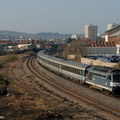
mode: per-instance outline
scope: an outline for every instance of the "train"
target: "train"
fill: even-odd
[[[67,60],[60,58],[55,57],[45,54],[45,50],[42,50],[37,53],[37,59],[38,63],[47,68],[48,69],[49,69],[70,79],[85,85],[87,85],[92,88],[97,89],[101,91],[106,91],[111,94],[116,95],[120,95],[120,69],[108,67],[102,66],[97,66],[85,64],[77,62],[75,62]]]

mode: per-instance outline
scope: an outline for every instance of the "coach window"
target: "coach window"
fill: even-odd
[[[64,70],[69,71],[69,70],[67,66],[64,66]]]
[[[70,68],[67,66],[65,66],[65,70],[70,72]]]
[[[71,72],[74,72],[74,68],[71,68]]]
[[[78,69],[73,69],[73,72],[76,73],[76,70]]]
[[[84,76],[84,70],[81,70],[81,75]]]
[[[80,71],[81,73],[81,77],[82,75],[82,70]]]
[[[61,67],[60,66],[57,62],[57,68]]]
[[[73,68],[73,73],[75,73],[76,69]]]
[[[64,67],[65,66],[61,65],[61,69],[64,69]]]
[[[63,69],[64,71],[64,66],[62,65],[61,64],[61,69]]]
[[[77,74],[77,69],[74,69],[74,73]]]
[[[79,70],[77,69],[76,69],[76,73],[77,75]]]
[[[80,73],[81,76],[81,69],[79,73]]]
[[[78,74],[78,69],[76,69],[76,74]]]
[[[77,73],[77,69],[74,69],[74,73],[76,74]]]
[[[69,71],[69,68],[66,66],[64,66],[64,70]]]
[[[73,72],[74,71],[72,67],[70,68],[70,72]]]
[[[78,69],[75,69],[75,73],[78,74]]]

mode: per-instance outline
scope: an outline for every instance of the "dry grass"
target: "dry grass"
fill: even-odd
[[[6,97],[7,96],[0,97],[0,115],[5,115],[6,119],[11,120],[43,120],[41,119],[50,120],[74,120],[85,119],[87,118],[92,119],[96,118],[96,120],[102,120],[102,118],[96,117],[94,117],[91,113],[79,106],[73,104],[68,101],[64,100],[63,99],[58,97],[53,94],[46,91],[41,87],[39,91],[34,88],[34,89],[29,86],[24,84],[24,80],[23,82],[18,82],[12,75],[10,70],[16,63],[16,61],[8,61],[5,66],[0,72],[6,75],[6,78],[9,79],[10,83],[9,86],[9,90],[10,96]],[[18,58],[19,59],[23,57],[25,55],[19,55]],[[0,56],[0,60],[4,60],[4,56],[2,59]],[[26,77],[25,81],[27,81],[29,78]]]

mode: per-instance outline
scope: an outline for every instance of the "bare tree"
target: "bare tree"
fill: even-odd
[[[66,59],[67,55],[68,55],[72,54],[82,56],[86,56],[87,54],[86,46],[88,41],[87,39],[83,38],[82,39],[80,38],[77,40],[75,40],[68,44],[68,45],[64,50],[64,56]]]

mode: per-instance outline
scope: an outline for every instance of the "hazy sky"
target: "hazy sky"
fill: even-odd
[[[71,33],[73,34],[84,33],[84,26],[88,24],[93,24],[98,26],[98,30],[100,33],[104,33],[104,32],[107,28],[107,24],[112,23],[120,23],[120,0],[0,0],[0,30],[4,30],[17,31],[30,33],[47,32]]]

